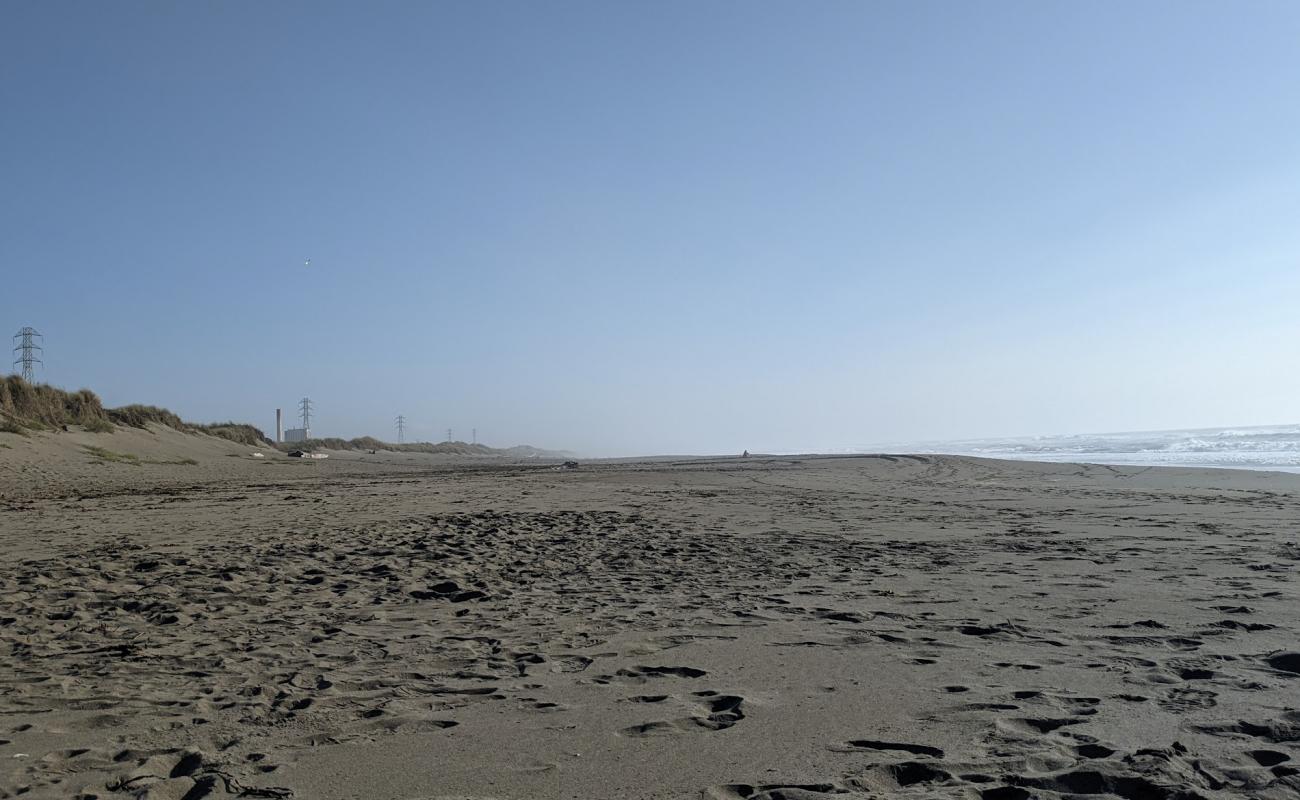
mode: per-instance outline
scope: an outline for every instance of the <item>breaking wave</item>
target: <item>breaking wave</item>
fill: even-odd
[[[922,442],[871,448],[850,448],[857,452],[878,452],[882,449],[921,453],[969,455],[996,458],[1112,464],[1220,467],[1300,471],[1300,425],[1194,429],[1163,431]]]

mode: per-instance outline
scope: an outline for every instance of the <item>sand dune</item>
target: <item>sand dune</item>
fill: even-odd
[[[1300,796],[1300,602],[1296,597],[1298,476],[1019,463],[940,457],[766,459],[590,464],[571,472],[540,465],[461,466],[428,458],[342,458],[308,466],[259,464],[233,444],[232,458],[203,452],[197,465],[80,464],[73,448],[52,484],[42,484],[6,449],[0,537],[8,557],[0,571],[0,797],[731,798],[1292,798]]]

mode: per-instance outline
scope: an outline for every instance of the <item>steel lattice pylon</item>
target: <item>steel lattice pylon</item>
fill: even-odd
[[[29,326],[22,329],[12,337],[16,344],[12,352],[19,353],[18,357],[13,361],[13,365],[20,368],[21,375],[24,381],[30,383],[34,381],[34,365],[44,365],[38,355],[43,353],[43,347],[36,343],[37,339],[43,340],[43,336],[33,328]]]

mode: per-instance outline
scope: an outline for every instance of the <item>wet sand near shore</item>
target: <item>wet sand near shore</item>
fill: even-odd
[[[0,492],[0,797],[293,798],[1020,798],[1294,798],[1300,795],[1300,475],[1044,464],[936,456],[768,458],[592,463],[567,471],[546,465],[339,457],[327,464],[254,464],[235,450],[217,468],[95,463],[63,483],[24,482],[12,471]]]

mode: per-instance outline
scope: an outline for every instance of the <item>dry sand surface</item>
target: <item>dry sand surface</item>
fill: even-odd
[[[307,464],[182,434],[0,436],[0,541],[0,797],[589,798],[1235,798],[1300,798],[1300,606],[1296,594],[1300,477],[1260,473],[1029,464],[927,456],[584,463],[578,470],[483,460],[347,455]],[[94,460],[77,437],[111,450],[166,464]]]

